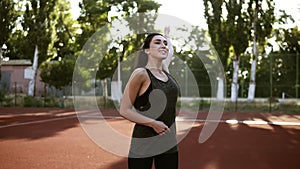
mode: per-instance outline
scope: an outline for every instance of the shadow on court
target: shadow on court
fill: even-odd
[[[0,140],[19,139],[29,139],[33,140],[48,137],[53,137],[59,133],[65,130],[78,126],[78,121],[76,117],[74,117],[74,110],[70,109],[64,109],[42,108],[0,108]],[[44,122],[52,122],[45,126]],[[58,118],[63,120],[56,121]],[[22,130],[26,128],[26,131]]]
[[[63,131],[71,128],[81,126],[77,118],[76,113],[74,109],[48,108],[27,108],[17,107],[13,108],[9,107],[0,107],[0,139],[38,139],[46,137],[52,137]],[[112,116],[118,116],[118,112],[114,110],[102,110],[101,112],[103,116],[107,115]],[[87,110],[79,114],[83,115],[90,116],[101,115],[95,110]],[[24,132],[22,129],[25,124],[27,130],[31,132]],[[18,130],[15,128],[18,127]],[[47,125],[44,124],[47,123]]]
[[[277,125],[266,125],[268,126],[237,124],[234,125],[230,124],[220,124],[213,135],[203,144],[198,143],[198,138],[204,123],[191,129],[188,135],[179,143],[179,163],[180,169],[259,169],[281,169],[285,168],[292,169],[299,169],[300,165],[299,161],[300,157],[300,127],[295,128],[291,126],[282,127]],[[106,169],[122,169],[127,168],[127,160],[123,159],[119,161],[111,164]]]
[[[203,126],[196,127],[191,130],[189,134],[180,144],[180,168],[185,169],[191,168],[204,169],[280,169],[284,168],[295,169],[300,168],[300,164],[298,160],[300,157],[300,127],[296,128],[290,127],[284,127],[273,125],[266,125],[268,126],[238,124],[232,125],[233,124],[219,124],[219,125],[212,137],[203,144],[198,144],[198,137]]]

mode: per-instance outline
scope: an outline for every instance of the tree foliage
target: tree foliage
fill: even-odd
[[[207,22],[208,27],[208,31],[211,38],[211,41],[217,52],[225,69],[228,65],[227,61],[229,56],[230,39],[226,36],[227,34],[227,29],[228,29],[225,24],[225,22],[222,16],[222,8],[224,0],[204,0],[205,13],[205,17]]]
[[[257,37],[259,43],[263,50],[265,46],[267,38],[270,37],[273,28],[272,26],[275,20],[274,11],[274,2],[271,0],[248,0],[250,1],[242,0],[241,1],[235,0],[204,0],[205,12],[205,16],[207,21],[209,34],[211,38],[212,43],[215,47],[218,53],[221,58],[222,62],[225,67],[228,65],[229,47],[232,45],[234,49],[235,55],[239,55],[245,52],[250,43],[253,38],[253,31],[252,25],[255,19],[257,24],[255,25]],[[255,11],[257,5],[258,7],[258,11]],[[258,13],[256,18],[256,12]]]
[[[175,47],[174,55],[179,57],[180,60],[174,60],[172,64],[175,68],[175,70],[185,70],[183,71],[174,71],[173,73],[176,78],[176,80],[188,86],[184,86],[181,92],[181,96],[193,96],[198,93],[193,93],[198,90],[193,90],[193,88],[198,87],[199,94],[203,97],[207,97],[211,96],[211,89],[209,73],[210,74],[214,73],[216,59],[213,55],[215,54],[212,53],[213,49],[206,36],[207,35],[207,31],[199,28],[198,26],[192,26],[191,30],[189,35],[180,46]],[[191,86],[188,82],[193,80],[194,77],[197,83],[197,86]],[[189,68],[193,75],[193,77],[187,77],[187,68]],[[187,31],[183,28],[179,29],[183,31]]]
[[[256,23],[254,29],[257,31],[253,32],[254,31],[252,28],[252,32],[251,37],[253,37],[255,32],[256,33],[257,41],[260,47],[263,51],[267,43],[267,38],[268,38],[273,34],[271,34],[273,30],[273,25],[275,21],[275,17],[274,13],[275,5],[273,0],[250,0],[248,3],[248,9],[249,19],[250,23]]]
[[[285,29],[277,29],[275,32],[278,44],[280,48],[280,51],[278,52],[285,53],[300,53],[300,43],[299,45],[300,39],[300,31],[298,27],[296,25],[296,27]]]
[[[15,23],[17,18],[17,13],[15,9],[15,2],[10,0],[1,0],[0,3],[0,30],[1,34],[0,39],[0,46],[2,49],[2,45],[8,42],[9,37],[11,36],[12,32],[15,27]]]
[[[38,45],[39,51],[39,64],[48,59],[48,52],[49,44],[51,43],[52,39],[52,33],[54,30],[52,26],[51,14],[54,10],[55,5],[57,0],[25,0],[26,4],[26,9],[23,15],[24,18],[22,22],[22,26],[23,30],[25,33],[25,40],[28,44],[27,45],[27,51],[24,57],[27,58],[32,58],[32,56],[34,52],[35,46]]]
[[[227,20],[225,21],[226,29],[227,29],[226,36],[228,37],[230,45],[232,45],[234,49],[234,54],[237,58],[238,57],[243,53],[244,53],[246,49],[249,45],[250,37],[251,24],[247,15],[246,9],[243,8],[245,2],[244,0],[238,1],[240,0],[230,0],[228,1],[224,1],[228,15],[227,13]]]
[[[50,62],[42,62],[44,63],[40,66],[42,71],[40,75],[43,81],[44,82],[48,84],[57,88],[57,89],[61,89],[66,86],[71,85],[72,81],[74,67],[75,63],[74,59],[64,59],[63,61],[59,61],[55,60]]]
[[[91,71],[97,71],[97,78],[99,79],[112,78],[118,64],[118,57],[121,61],[136,50],[141,46],[142,40],[145,36],[147,30],[153,30],[153,17],[146,17],[147,13],[157,12],[159,6],[156,2],[147,0],[114,1],[110,0],[105,0],[101,1],[97,0],[83,0],[80,6],[81,10],[81,14],[78,20],[81,26],[82,33],[77,37],[77,41],[81,49],[85,50],[84,45],[88,42],[90,47],[86,50],[95,49],[92,53],[83,50],[82,53],[89,53],[85,61],[85,66],[94,67],[98,64],[97,69]],[[101,31],[101,36],[115,36],[108,34],[113,27],[113,21],[117,20],[123,18],[125,18],[127,22],[125,23],[130,29],[132,33],[123,39],[109,38],[101,38],[93,41],[88,41],[92,36],[100,33],[96,31]],[[152,25],[148,24],[152,22]]]
[[[224,67],[227,72],[232,68],[230,67],[231,60],[239,60],[239,57],[245,53],[247,48],[249,48],[254,36],[256,36],[259,45],[263,52],[267,42],[267,38],[269,38],[273,29],[273,24],[275,20],[274,11],[274,2],[270,0],[218,0],[204,0],[205,12],[205,16],[207,21],[209,34],[211,38],[211,41],[219,55],[222,61]],[[229,74],[227,74],[227,79],[231,80]]]
[[[39,64],[42,71],[42,80],[50,85],[60,88],[70,84],[75,62],[80,54],[88,54],[84,61],[78,60],[77,62],[91,69],[81,69],[80,78],[85,79],[91,79],[90,72],[97,72],[97,79],[113,78],[119,60],[124,61],[123,70],[130,71],[134,68],[132,64],[137,56],[130,56],[138,51],[147,33],[156,31],[153,26],[157,12],[161,4],[151,0],[82,0],[79,6],[81,10],[79,18],[75,20],[71,17],[69,0],[0,0],[0,46],[5,43],[8,48],[6,55],[11,59],[33,59],[35,45],[39,45]],[[249,66],[251,58],[245,54],[246,49],[252,46],[254,33],[254,22],[258,42],[262,57],[258,66],[258,79],[267,79],[268,61],[263,53],[271,34],[275,37],[280,50],[276,53],[294,53],[299,52],[299,31],[298,27],[290,28],[282,28],[274,30],[274,0],[204,0],[205,16],[211,41],[218,54],[227,73],[227,81],[231,76],[231,61],[241,56],[247,58],[245,65]],[[207,34],[193,28],[188,39],[176,53],[192,70],[199,84],[209,83],[208,76],[203,74],[205,67],[196,56],[201,55],[210,58],[212,54],[199,48],[193,48],[189,45],[193,40],[197,42],[198,47],[202,46],[203,41],[201,35]],[[290,81],[290,69],[296,65],[295,59],[291,57],[288,59],[282,56],[273,62],[277,73],[274,77],[279,82]],[[120,38],[108,33],[114,29],[113,22],[123,18],[127,21],[123,24],[131,31],[125,36]],[[102,32],[104,37],[93,42],[91,48],[87,49],[85,45],[93,35],[103,28]],[[283,11],[283,16],[276,21],[284,24],[289,17]],[[245,74],[244,78],[249,79],[249,74]],[[245,66],[242,71],[248,71]],[[103,58],[100,62],[97,58]],[[279,67],[281,60],[283,64]],[[190,50],[185,50],[190,46]]]

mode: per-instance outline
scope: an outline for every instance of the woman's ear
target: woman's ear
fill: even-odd
[[[149,49],[144,49],[144,52],[147,54],[149,54]]]

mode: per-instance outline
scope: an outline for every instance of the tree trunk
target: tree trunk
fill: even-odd
[[[28,96],[34,96],[35,86],[35,82],[37,73],[38,61],[38,47],[36,44],[35,48],[34,57],[32,68],[32,76],[29,82],[28,91]]]
[[[257,41],[257,30],[256,26],[258,18],[258,8],[259,8],[258,4],[258,0],[255,0],[255,13],[254,17],[255,17],[253,22],[252,25],[254,31],[253,42],[253,56],[254,58],[252,62],[251,68],[250,81],[248,93],[248,101],[253,101],[255,96],[256,80],[256,70],[258,54]]]
[[[103,92],[103,97],[106,98],[108,97],[107,82],[107,79],[103,79],[101,80]]]
[[[238,91],[239,87],[238,82],[238,78],[239,64],[240,60],[239,57],[235,57],[237,58],[233,61],[233,74],[231,88],[231,101],[233,102],[237,101],[238,95]]]
[[[223,77],[219,77],[218,80],[218,84],[217,95],[216,99],[219,100],[224,100],[224,81]]]
[[[258,51],[256,37],[256,28],[255,30],[254,28],[254,32],[253,47],[253,56],[254,58],[252,62],[251,68],[250,81],[248,93],[248,101],[253,101],[255,96],[256,80],[256,69],[257,65]],[[255,23],[253,24],[255,25]],[[253,27],[255,28],[255,26]]]
[[[256,80],[256,72],[257,58],[255,57],[252,63],[251,68],[250,82],[249,86],[248,95],[248,101],[253,101],[255,96]]]

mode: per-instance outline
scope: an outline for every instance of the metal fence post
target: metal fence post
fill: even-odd
[[[273,94],[272,90],[273,88],[272,73],[272,66],[273,68],[272,61],[272,54],[269,54],[270,63],[269,70],[269,77],[270,89],[269,87],[270,92],[269,105],[269,113],[273,112],[272,111],[272,104]]]
[[[16,108],[17,102],[17,82],[15,82],[15,86],[14,95],[14,105]]]
[[[297,98],[300,96],[298,96],[300,84],[299,83],[299,53],[297,49],[296,51],[296,78],[295,93],[296,91],[295,97]]]

